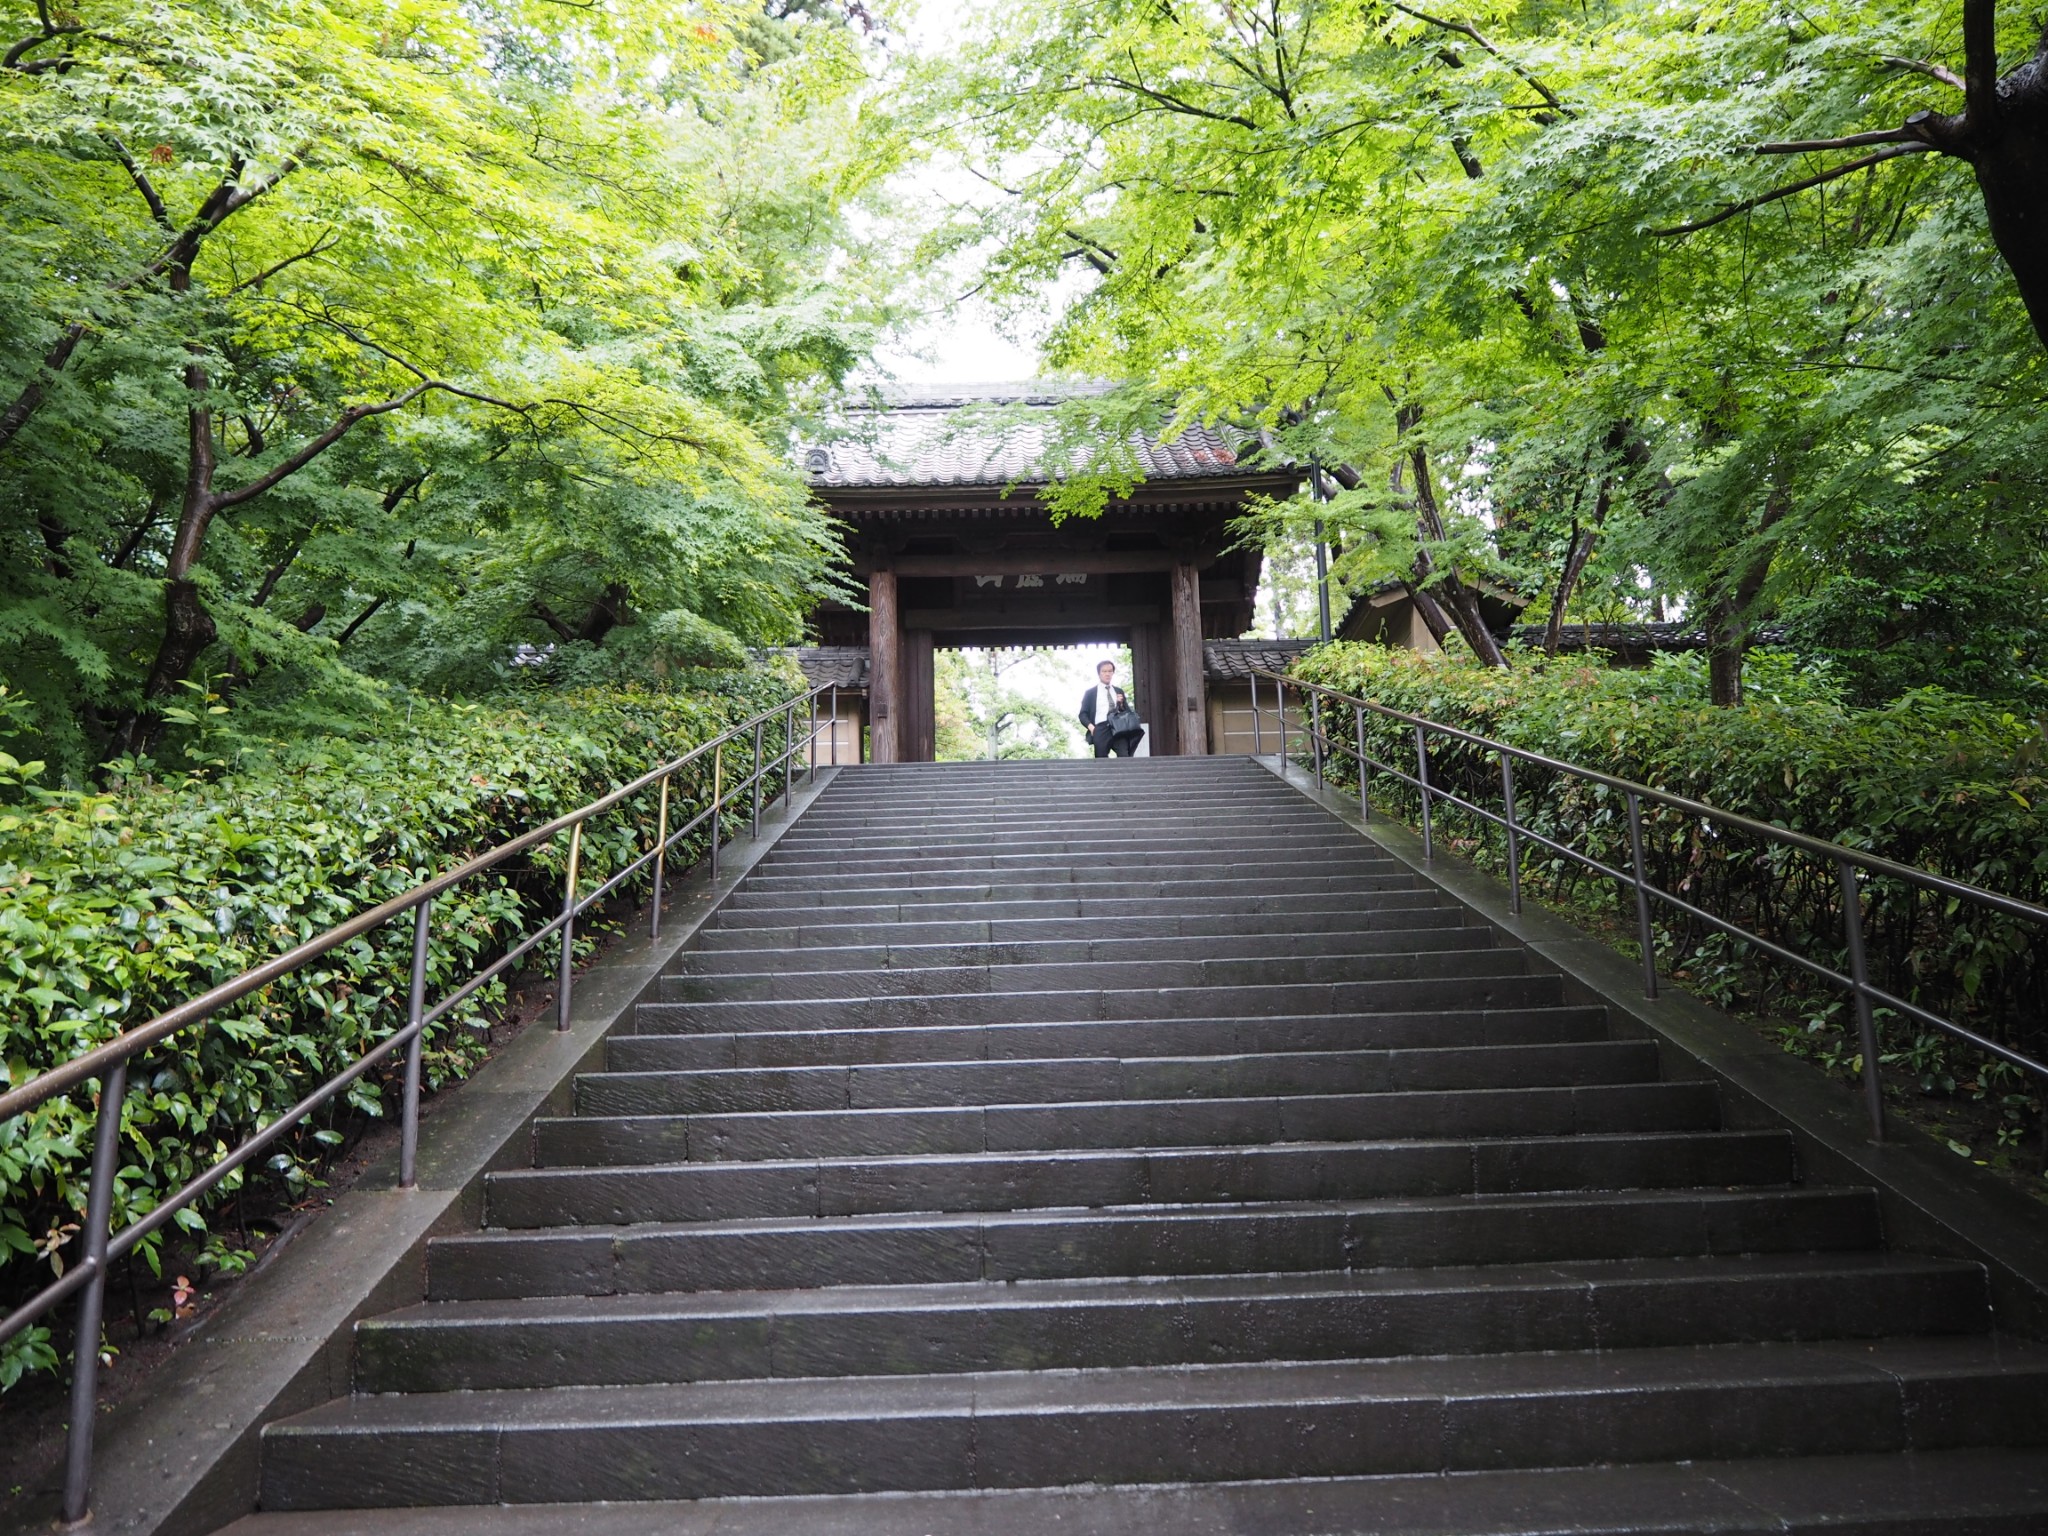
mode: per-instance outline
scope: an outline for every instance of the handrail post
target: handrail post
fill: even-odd
[[[127,1069],[126,1060],[114,1063],[103,1078],[96,1121],[94,1158],[83,1233],[85,1247],[81,1262],[92,1267],[92,1273],[81,1294],[77,1313],[65,1480],[61,1511],[64,1526],[82,1525],[89,1517],[100,1342],[110,1238],[111,1214]]]
[[[660,784],[657,837],[653,864],[650,933],[650,940],[658,939],[665,883],[665,861],[668,833],[672,774],[664,774]]]
[[[777,753],[777,765],[781,780],[781,789],[768,797],[771,809],[777,797],[786,798],[789,792],[793,751],[793,705],[786,705],[783,716],[784,739]]]
[[[1320,692],[1310,691],[1311,712],[1312,756],[1317,787],[1319,793],[1324,789],[1324,763],[1322,725],[1320,705]]]
[[[760,820],[762,803],[763,743],[763,722],[757,719],[754,725],[751,766],[752,812],[752,837],[758,840],[760,833]]]
[[[1255,757],[1263,755],[1263,738],[1258,689],[1258,672],[1254,669],[1249,674]]]
[[[1504,806],[1509,903],[1511,914],[1520,915],[1522,908],[1519,837],[1516,815],[1515,791],[1512,770],[1512,757],[1504,750],[1499,753]]]
[[[714,792],[710,809],[710,847],[709,854],[711,879],[715,884],[719,874],[719,861],[722,827],[722,760],[724,743],[722,738],[714,748]]]
[[[1870,1120],[1872,1142],[1881,1143],[1885,1140],[1879,1051],[1869,986],[1860,883],[1855,866],[1846,857],[1836,862],[1843,903],[1845,933],[1862,1063],[1862,1083],[1866,1107]]]
[[[1638,935],[1644,979],[1644,996],[1653,999],[1659,995],[1654,935],[1649,900],[1641,821],[1640,796],[1634,791],[1628,791],[1627,800],[1633,883],[1636,901]]]
[[[400,1187],[410,1189],[417,1184],[416,1173],[422,1076],[426,973],[433,898],[427,898],[415,910],[415,926],[406,1028],[412,1031],[407,1047],[401,1127]]]
[[[1367,781],[1368,777],[1367,750],[1365,727],[1365,713],[1363,705],[1354,706],[1358,761],[1360,817],[1362,823],[1370,822],[1370,813]]]
[[[817,731],[817,696],[815,688],[807,697],[806,771],[807,788],[815,783],[816,756],[815,746]]]
[[[574,931],[576,899],[580,860],[580,846],[583,823],[579,821],[572,827],[563,912],[557,1018],[557,1031],[566,1031],[570,1026]]]
[[[839,715],[837,705],[837,687],[836,682],[831,687],[829,698],[830,728],[830,766],[838,767],[838,757]]]
[[[1275,682],[1278,722],[1278,737],[1276,751],[1276,760],[1284,775],[1287,761],[1287,729],[1284,679],[1276,678]]]
[[[1421,805],[1421,824],[1424,861],[1433,861],[1433,834],[1427,750],[1424,727],[1418,723],[1413,729],[1418,769],[1417,774]]]

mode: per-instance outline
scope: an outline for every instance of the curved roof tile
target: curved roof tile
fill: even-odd
[[[1047,483],[1043,459],[1052,428],[1051,409],[1075,395],[1101,393],[1101,387],[1027,384],[950,386],[900,392],[881,408],[849,412],[847,435],[834,441],[803,444],[798,458],[812,484],[822,488],[941,486],[993,486]],[[1136,432],[1129,439],[1146,481],[1208,478],[1246,474],[1229,440],[1211,428],[1195,424],[1169,442]],[[974,419],[969,407],[1028,406],[1046,412],[1047,421],[1017,420],[999,424]]]

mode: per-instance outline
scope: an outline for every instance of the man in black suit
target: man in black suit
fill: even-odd
[[[1126,695],[1112,684],[1116,665],[1106,658],[1097,664],[1098,685],[1084,691],[1078,716],[1098,759],[1109,757],[1113,752],[1126,757],[1133,755],[1135,740],[1116,737],[1108,720],[1112,711],[1126,702]]]

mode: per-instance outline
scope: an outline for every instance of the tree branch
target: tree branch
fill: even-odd
[[[1465,36],[1510,70],[1541,97],[1551,109],[1563,115],[1571,115],[1569,110],[1557,96],[1528,70],[1502,52],[1469,23],[1446,20],[1429,14],[1396,0],[1387,0],[1390,8],[1441,29]]]
[[[1259,126],[1251,119],[1237,114],[1223,113],[1199,107],[1173,96],[1115,76],[1088,77],[1090,84],[1121,90],[1144,97],[1173,112],[1237,126],[1256,132]]]
[[[1651,231],[1652,237],[1663,238],[1679,236],[1707,229],[1743,213],[1864,169],[1883,161],[1908,154],[1929,152],[1934,147],[1918,141],[1894,144],[1875,153],[1755,197],[1727,206],[1707,218],[1678,226]]]
[[[110,134],[105,139],[148,207],[153,219],[162,230],[175,238],[177,231],[170,218],[166,205],[148,177],[119,138]]]
[[[570,626],[551,610],[545,602],[536,599],[532,604],[532,612],[565,643],[573,642],[577,638],[576,633]]]
[[[296,155],[283,162],[276,171],[245,190],[238,181],[247,163],[238,157],[184,228],[148,264],[107,285],[105,293],[120,293],[156,279],[183,266],[189,268],[202,242],[228,217],[261,197],[300,163]],[[48,394],[48,376],[61,371],[92,326],[87,319],[71,323],[43,358],[40,373],[26,384],[0,417],[0,448],[4,448],[41,406]]]
[[[1892,67],[1903,69],[1924,75],[1960,91],[1967,89],[1964,80],[1945,66],[1932,62],[1895,56],[1884,56],[1880,62]]]
[[[437,380],[427,380],[386,400],[346,408],[329,427],[287,458],[251,482],[211,498],[217,511],[252,501],[302,469],[342,439],[359,421],[401,409],[428,392],[445,392],[516,410],[520,408]]]
[[[1771,142],[1752,146],[1752,152],[1758,154],[1791,154],[1859,147],[1870,145],[1920,142],[1919,136],[1906,127],[1901,127],[1860,133],[1831,139]]]
[[[38,17],[41,30],[12,45],[0,59],[0,66],[9,69],[20,67],[20,61],[31,50],[60,36],[81,34],[86,30],[82,23],[57,24],[52,17],[46,0],[37,0]]]
[[[344,645],[355,635],[366,622],[385,606],[388,597],[381,595],[372,600],[366,608],[340,632],[335,641],[337,647]]]
[[[260,286],[269,279],[292,265],[321,255],[338,243],[338,237],[332,237],[332,229],[323,231],[313,244],[304,250],[278,260],[250,277],[235,284],[225,291],[231,295]]]

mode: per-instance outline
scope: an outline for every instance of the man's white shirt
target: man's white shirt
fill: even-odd
[[[1096,691],[1095,723],[1099,725],[1107,723],[1114,708],[1114,685],[1098,685]]]

